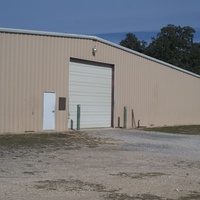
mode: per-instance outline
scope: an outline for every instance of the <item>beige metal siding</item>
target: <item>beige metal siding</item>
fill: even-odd
[[[128,114],[128,127],[132,127],[132,108],[134,112],[136,124],[140,119],[140,125],[145,126],[181,125],[182,124],[200,124],[200,93],[198,92],[200,85],[200,79],[193,76],[158,63],[118,49],[107,46],[104,46],[105,49],[100,50],[98,57],[103,58],[104,62],[113,63],[116,65],[116,77],[115,115],[115,125],[117,125],[117,117],[121,117],[121,123],[123,120],[123,106],[127,106]]]
[[[139,119],[142,126],[157,126],[187,124],[200,124],[200,95],[199,91],[200,85],[200,79],[196,77],[174,69],[154,61],[139,56],[134,54],[101,42],[87,39],[47,36],[26,34],[8,33],[0,32],[0,98],[0,133],[11,132],[38,131],[42,131],[43,107],[43,91],[50,91],[56,92],[56,131],[68,130],[68,74],[70,58],[75,58],[111,64],[115,65],[115,90],[114,113],[115,127],[118,123],[117,118],[120,117],[122,127],[123,115],[123,107],[127,105],[128,115],[128,127],[132,127],[132,108],[134,112],[136,125]],[[66,97],[67,101],[67,111],[58,111],[58,97]],[[92,50],[93,46],[97,48],[97,53],[93,57]]]
[[[69,59],[67,59],[67,41],[57,37],[55,41],[52,37],[43,37],[31,35],[13,34],[0,34],[1,38],[0,41],[3,41],[4,45],[1,49],[3,61],[1,68],[1,74],[3,86],[1,86],[1,96],[3,108],[1,114],[1,132],[41,131],[42,130],[43,108],[43,91],[52,91],[56,92],[56,97],[63,96],[67,96],[66,85],[68,84],[67,75],[67,63]],[[61,130],[67,129],[66,120],[67,112],[56,112],[56,129]]]

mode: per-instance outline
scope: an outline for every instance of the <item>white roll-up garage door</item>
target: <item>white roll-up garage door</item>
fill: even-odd
[[[71,123],[73,123],[73,128],[76,129],[77,117],[77,105],[80,105],[81,107],[80,128],[90,128],[107,127],[111,127],[111,123],[112,91],[112,67],[105,67],[87,64],[78,63],[74,62],[70,62],[69,71],[69,128],[71,127]]]

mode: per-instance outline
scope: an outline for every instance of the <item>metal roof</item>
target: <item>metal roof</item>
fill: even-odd
[[[97,41],[101,42],[114,47],[125,51],[136,55],[144,58],[161,64],[174,69],[193,76],[200,78],[200,75],[193,73],[189,71],[185,70],[181,68],[168,63],[154,58],[138,52],[127,48],[109,41],[103,39],[95,36],[86,35],[72,34],[67,33],[51,32],[40,31],[30,30],[18,29],[4,28],[0,28],[0,32],[9,33],[13,33],[26,34],[35,35],[52,36],[57,37],[76,38],[85,39]]]

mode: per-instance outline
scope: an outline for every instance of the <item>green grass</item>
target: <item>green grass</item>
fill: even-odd
[[[189,125],[187,126],[173,126],[157,127],[149,128],[145,128],[142,130],[149,131],[160,132],[171,133],[178,134],[195,135],[200,135],[200,125]]]
[[[4,135],[0,135],[0,146],[9,146],[18,147],[22,146],[27,147],[39,146],[50,145],[58,143],[61,144],[68,138],[69,138],[69,135],[65,134],[60,134],[62,133],[56,134],[48,134],[42,133],[40,134],[28,134]],[[61,139],[62,137],[62,141]]]
[[[96,147],[101,141],[97,138],[92,137],[85,133],[81,132],[75,132],[71,133],[41,133],[21,134],[1,135],[0,136],[0,147],[4,147],[19,148],[23,147],[24,148],[53,147],[57,147],[66,146],[70,147],[73,146],[80,147],[85,146],[92,147]]]

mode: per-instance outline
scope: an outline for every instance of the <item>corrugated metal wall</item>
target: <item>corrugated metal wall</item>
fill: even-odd
[[[56,92],[57,109],[56,112],[56,131],[68,130],[68,111],[58,111],[58,97],[66,97],[68,106],[68,74],[70,58],[76,58],[91,61],[106,63],[115,65],[115,95],[114,114],[115,126],[118,125],[118,117],[120,117],[122,127],[123,115],[123,107],[127,105],[128,115],[128,127],[132,127],[132,110],[134,111],[135,121],[136,125],[139,119],[141,126],[154,126],[189,124],[200,124],[200,95],[199,91],[200,85],[200,79],[196,77],[174,69],[156,62],[149,60],[101,42],[87,39],[71,38],[48,36],[26,34],[8,33],[0,32],[0,98],[0,133],[11,132],[38,131],[42,131],[43,107],[43,91],[49,91]],[[98,48],[95,57],[92,53],[92,47]]]

